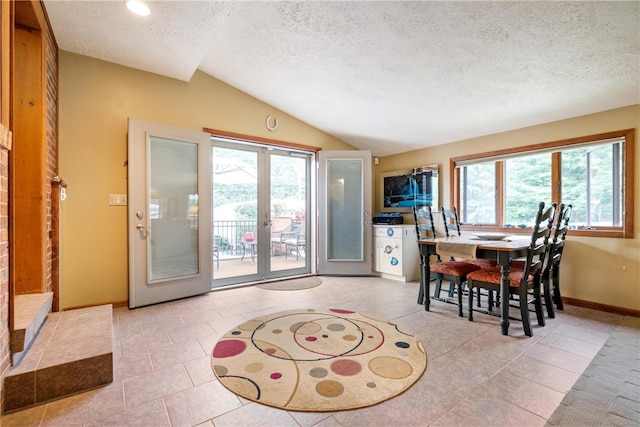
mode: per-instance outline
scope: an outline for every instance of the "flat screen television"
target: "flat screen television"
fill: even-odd
[[[380,196],[381,212],[411,212],[414,205],[421,204],[426,204],[438,209],[438,172],[437,165],[424,167],[414,169],[416,173],[409,171],[399,171],[389,172],[381,174],[380,191]]]

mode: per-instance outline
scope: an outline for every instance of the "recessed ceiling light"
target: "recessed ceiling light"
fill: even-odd
[[[134,13],[141,16],[147,16],[150,14],[150,10],[148,6],[146,4],[139,0],[127,0],[126,3],[127,8]]]

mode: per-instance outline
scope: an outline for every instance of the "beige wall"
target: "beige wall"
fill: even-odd
[[[109,206],[109,194],[126,194],[127,117],[135,117],[198,130],[206,127],[332,149],[354,148],[221,82],[198,72],[187,83],[61,51],[60,60],[60,175],[67,183],[67,200],[62,203],[61,240],[61,308],[107,303],[125,302],[127,298],[127,246],[126,207]],[[634,239],[618,239],[571,237],[563,260],[562,287],[564,296],[614,306],[640,310],[640,210],[636,203],[634,221],[636,225]],[[374,166],[374,212],[379,204],[379,173],[438,163],[441,168],[440,199],[449,202],[449,157],[630,128],[640,128],[640,105],[600,113],[381,158],[379,164]],[[264,124],[267,114],[279,119],[279,129],[269,133]],[[636,150],[635,160],[636,177],[640,171],[640,150]],[[408,214],[406,222],[413,222]]]
[[[570,236],[563,257],[561,272],[562,295],[584,301],[631,309],[640,310],[640,209],[638,205],[639,197],[636,183],[634,214],[634,237],[630,239],[597,238]],[[636,128],[636,142],[640,125],[640,104],[599,113],[472,139],[381,158],[379,164],[374,167],[375,211],[380,202],[378,194],[379,178],[380,173],[398,170],[408,170],[421,165],[438,164],[441,172],[440,199],[445,205],[450,203],[450,193],[449,158],[458,156],[571,138],[631,128]],[[636,146],[634,163],[636,178],[640,173],[640,151]],[[405,222],[413,222],[412,215],[406,214]]]
[[[190,82],[183,82],[66,52],[60,52],[60,175],[68,185],[67,198],[61,205],[61,309],[96,304],[126,302],[128,290],[126,206],[109,206],[109,194],[127,194],[127,168],[123,165],[127,159],[127,118],[133,117],[159,122],[179,127],[200,130],[205,127],[331,149],[354,149],[348,145],[268,105],[200,72],[196,72]],[[268,115],[278,118],[279,126],[276,132],[269,132],[264,125]]]

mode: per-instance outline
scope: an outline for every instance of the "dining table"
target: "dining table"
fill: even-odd
[[[420,281],[424,297],[424,309],[429,312],[430,304],[430,258],[438,254],[438,249],[445,248],[448,254],[466,254],[470,258],[488,259],[495,260],[500,267],[501,274],[500,297],[502,302],[500,315],[502,334],[507,336],[509,325],[509,306],[507,302],[509,298],[509,273],[512,260],[526,256],[532,239],[526,235],[518,235],[506,236],[500,239],[487,239],[464,236],[458,236],[435,238],[424,238],[418,240],[421,258]]]

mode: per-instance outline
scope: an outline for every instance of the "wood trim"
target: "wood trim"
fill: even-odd
[[[461,205],[460,204],[461,200],[460,199],[459,185],[456,184],[460,182],[460,169],[455,167],[456,166],[454,161],[450,159],[449,164],[449,172],[450,180],[449,178],[450,196],[450,206],[455,206],[459,210]]]
[[[117,308],[128,307],[128,301],[119,301],[117,302],[110,302],[91,304],[81,305],[77,306],[67,307],[61,310],[62,311],[68,311],[85,308],[102,306],[105,305],[109,305],[109,304],[113,306],[113,308]]]
[[[0,18],[1,22],[0,45],[0,124],[4,127],[9,128],[10,124],[10,103],[11,98],[10,94],[11,82],[11,54],[12,50],[11,46],[12,40],[11,36],[13,27],[12,20],[12,14],[13,2],[3,1],[0,4]]]
[[[637,317],[640,317],[640,310],[631,309],[627,308],[614,306],[598,303],[576,299],[572,298],[562,297],[563,303],[566,304],[595,310],[600,311],[622,315]]]
[[[516,154],[531,151],[552,149],[616,138],[625,138],[624,172],[623,178],[624,204],[625,209],[621,227],[600,227],[596,229],[590,229],[571,230],[568,235],[613,238],[634,238],[634,196],[635,186],[634,182],[635,174],[634,164],[635,160],[635,128],[627,129],[579,137],[488,152],[455,157],[450,159],[451,174],[453,185],[451,193],[451,203],[459,202],[458,188],[460,184],[459,174],[454,173],[457,163]],[[552,168],[552,185],[558,188],[552,188],[552,200],[561,200],[559,168]],[[496,212],[498,222],[492,231],[509,231],[510,229],[498,227],[497,224],[501,224],[502,213]],[[496,176],[502,177],[502,167],[503,161],[496,160]],[[496,195],[496,201],[503,196],[503,190],[501,182],[496,182],[496,187],[499,191]],[[557,160],[557,164],[561,166],[558,153],[553,153],[552,164]],[[474,228],[467,226],[465,230],[473,230]],[[490,230],[487,226],[482,230]]]
[[[551,200],[562,200],[560,175],[560,171],[562,167],[562,158],[560,153],[556,152],[551,154]]]
[[[623,183],[624,189],[624,201],[625,211],[623,214],[624,238],[634,238],[634,200],[635,188],[634,184],[635,170],[634,166],[635,162],[635,130],[630,128],[625,135],[626,141],[624,164],[624,176],[625,178]]]
[[[626,129],[624,130],[615,131],[600,134],[590,135],[567,139],[529,145],[487,152],[454,157],[451,160],[457,163],[465,161],[495,157],[539,150],[544,150],[559,147],[592,142],[599,140],[603,140],[621,137],[627,137],[634,134],[635,129]]]
[[[266,138],[236,133],[208,128],[204,127],[203,131],[208,133],[215,137],[227,138],[251,142],[257,142],[263,144],[272,146],[296,149],[315,152],[322,151],[321,147],[310,146],[301,144]]]
[[[43,292],[46,278],[46,268],[47,260],[45,249],[48,241],[45,206],[48,197],[45,184],[46,162],[45,124],[42,52],[43,51],[42,32],[16,24],[14,50],[13,118],[14,148],[11,153],[11,182],[10,186],[12,206],[12,257],[14,261],[13,279],[15,295]]]
[[[496,226],[499,224],[504,224],[505,222],[506,191],[505,184],[506,179],[505,174],[505,168],[504,163],[502,160],[501,162],[497,162],[495,170],[495,181],[495,204],[494,208],[496,213]]]
[[[637,310],[597,303],[572,298],[562,297],[563,303],[569,305],[597,310],[600,311],[622,315],[627,315],[636,317],[640,317],[640,310]],[[128,301],[118,301],[116,302],[109,302],[98,304],[92,304],[69,307],[62,309],[65,311],[111,304],[115,308],[128,307]]]

